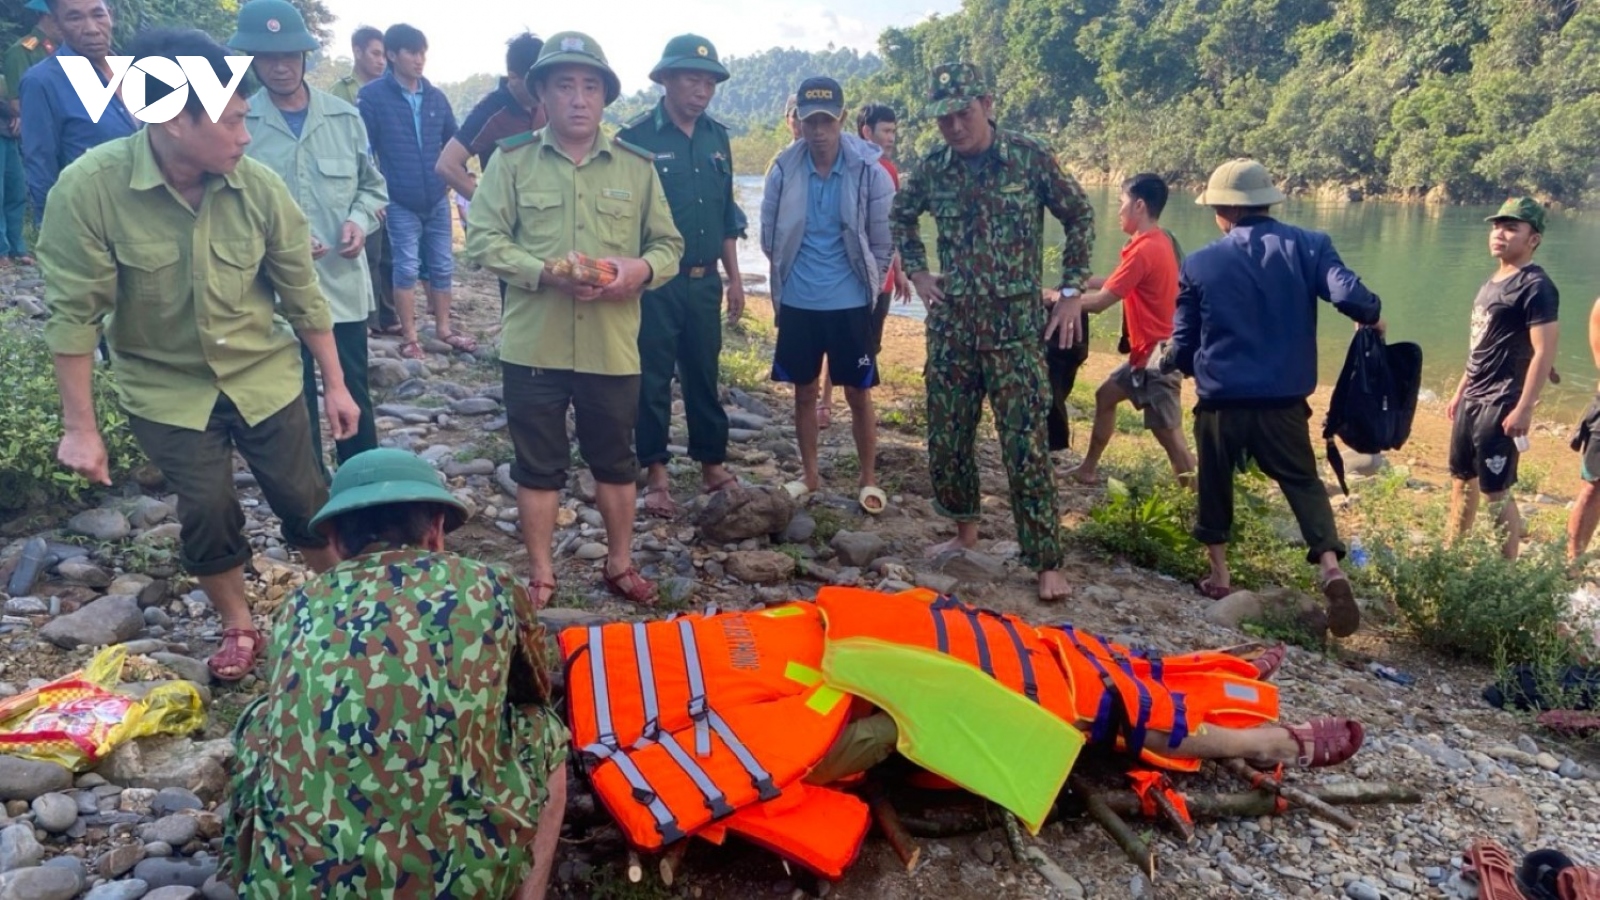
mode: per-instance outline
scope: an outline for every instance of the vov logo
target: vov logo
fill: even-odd
[[[90,118],[97,124],[120,85],[124,103],[137,120],[153,124],[169,121],[186,106],[191,88],[197,93],[209,118],[216,124],[254,58],[249,56],[226,56],[226,61],[233,75],[228,85],[222,85],[209,61],[200,56],[156,57],[107,56],[106,61],[111,69],[111,78],[103,85],[90,60],[80,56],[58,56],[57,59]],[[155,78],[174,90],[153,103],[146,104],[146,78]]]

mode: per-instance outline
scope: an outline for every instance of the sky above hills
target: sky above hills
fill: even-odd
[[[959,8],[961,0],[828,0],[790,3],[773,0],[675,0],[671,3],[642,0],[590,0],[571,7],[505,3],[494,0],[325,0],[337,18],[332,54],[348,55],[349,35],[365,23],[381,28],[404,21],[425,31],[430,46],[426,75],[433,81],[453,82],[479,72],[501,72],[505,40],[525,29],[546,37],[558,31],[573,30],[589,33],[604,49],[626,92],[649,86],[647,75],[669,37],[689,31],[711,39],[721,55],[749,55],[775,46],[822,50],[830,44],[875,52],[879,33],[888,26],[909,26],[934,13],[947,14]]]

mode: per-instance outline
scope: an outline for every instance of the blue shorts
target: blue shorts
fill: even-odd
[[[395,204],[388,206],[386,225],[392,250],[392,282],[395,289],[411,289],[417,285],[420,267],[425,263],[430,291],[448,291],[452,287],[453,257],[452,208],[448,196],[441,198],[424,218],[406,207]]]

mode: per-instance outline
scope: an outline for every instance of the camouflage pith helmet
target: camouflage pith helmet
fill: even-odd
[[[239,7],[236,31],[226,44],[230,48],[245,54],[310,52],[319,49],[320,44],[310,33],[300,12],[286,0],[252,0]]]
[[[666,46],[662,57],[649,74],[649,78],[654,82],[661,83],[665,75],[672,70],[687,70],[707,72],[713,75],[718,83],[728,80],[730,73],[720,62],[714,45],[703,37],[692,34],[684,34],[671,39]]]
[[[540,78],[542,73],[554,67],[567,64],[575,64],[587,66],[600,71],[605,87],[605,104],[610,105],[620,94],[620,80],[610,67],[602,49],[594,40],[583,33],[569,31],[555,34],[546,41],[536,62],[527,73],[526,82],[530,89]]]
[[[1220,165],[1211,175],[1205,189],[1197,199],[1195,204],[1214,207],[1261,207],[1283,202],[1286,198],[1282,191],[1274,185],[1267,170],[1261,163],[1249,158],[1237,158]]]
[[[957,112],[969,105],[972,101],[989,95],[989,90],[976,65],[969,63],[948,63],[937,66],[932,70],[924,115],[931,118],[936,118]]]
[[[310,522],[312,528],[323,531],[340,515],[375,506],[417,502],[434,503],[446,508],[445,527],[448,532],[459,527],[466,519],[466,506],[446,490],[439,475],[429,463],[413,453],[391,448],[378,448],[357,454],[339,467],[330,485],[329,500]]]
[[[1529,223],[1534,231],[1542,234],[1545,229],[1545,208],[1530,196],[1508,198],[1496,213],[1486,218],[1486,222],[1505,220],[1523,221]]]

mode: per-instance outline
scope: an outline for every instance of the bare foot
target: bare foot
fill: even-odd
[[[967,541],[958,535],[946,541],[927,547],[924,552],[925,558],[932,559],[944,553],[966,549],[974,549],[976,545],[976,540]]]
[[[1092,486],[1102,483],[1103,479],[1098,475],[1097,468],[1083,464],[1066,471],[1065,477],[1081,485]]]
[[[1041,602],[1052,603],[1069,599],[1073,593],[1073,589],[1063,573],[1058,570],[1046,570],[1039,573],[1038,596]]]
[[[643,510],[650,515],[665,518],[673,518],[679,512],[672,498],[667,484],[650,484],[645,487],[641,493]]]

